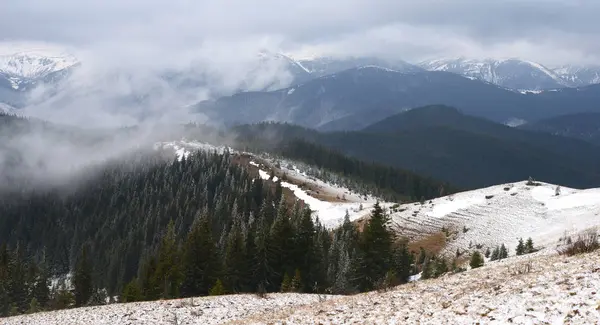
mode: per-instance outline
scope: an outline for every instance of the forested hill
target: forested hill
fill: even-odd
[[[200,151],[178,159],[174,152],[157,146],[156,151],[136,150],[93,166],[83,179],[74,178],[57,186],[20,186],[16,183],[0,191],[0,316],[105,303],[109,301],[132,301],[241,292],[273,292],[284,291],[349,293],[371,290],[385,283],[404,283],[410,274],[421,271],[422,263],[411,267],[413,257],[405,241],[396,238],[387,225],[387,213],[377,204],[362,232],[347,217],[340,229],[329,230],[322,226],[305,205],[286,197],[280,181],[262,180],[238,154],[230,152]],[[399,170],[361,162],[327,150],[298,142],[295,147],[283,148],[280,153],[312,163],[324,170],[341,175],[357,184],[364,178],[370,188],[381,187],[381,193],[400,197],[429,198],[439,195],[441,183]],[[25,130],[31,130],[30,120],[13,117],[5,117],[22,124]],[[69,274],[68,281],[49,281]]]

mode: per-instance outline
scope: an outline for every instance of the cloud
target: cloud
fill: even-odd
[[[232,44],[232,51],[239,50],[239,44],[262,41],[289,51],[308,47],[332,49],[335,44],[345,44],[337,53],[349,50],[358,52],[368,44],[375,44],[381,55],[393,54],[413,62],[427,56],[445,54],[468,56],[482,54],[509,56],[528,54],[532,60],[547,61],[565,61],[562,57],[557,59],[548,54],[548,48],[570,53],[574,60],[585,62],[598,60],[600,25],[595,23],[595,14],[600,11],[600,5],[597,1],[547,0],[502,0],[490,1],[468,0],[445,1],[437,0],[403,1],[340,0],[322,1],[312,0],[298,1],[262,0],[253,1],[235,0],[207,0],[201,1],[179,0],[111,0],[88,2],[72,0],[21,0],[4,3],[0,16],[0,39],[47,41],[90,48],[94,46],[115,49],[119,52],[144,52],[137,56],[143,61],[170,54],[191,53],[215,43]],[[347,46],[352,41],[355,47]]]

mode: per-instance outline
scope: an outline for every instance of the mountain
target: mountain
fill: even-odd
[[[600,83],[600,66],[584,66],[570,65],[567,65],[552,69],[553,72],[570,86],[573,87],[580,87],[592,84],[596,84]]]
[[[576,138],[598,144],[600,144],[600,113],[578,113],[576,114],[571,114],[558,116],[534,122],[524,124],[518,127],[527,130],[539,131],[562,136]]]
[[[538,63],[517,59],[496,60],[494,59],[480,59],[453,58],[449,59],[439,59],[420,62],[418,66],[430,71],[444,71],[456,73],[470,78],[474,78],[511,89],[524,90],[536,90],[560,88],[572,85],[560,76],[552,70]]]
[[[344,58],[322,57],[314,57],[316,58],[304,59],[299,59],[295,61],[300,65],[315,78],[333,74],[350,69],[364,67],[378,67],[406,73],[414,73],[424,71],[421,68],[401,60],[385,60],[373,57],[356,57]]]
[[[415,107],[442,104],[460,108],[466,114],[482,117],[503,123],[516,119],[531,121],[568,113],[591,111],[600,111],[597,104],[600,99],[600,87],[595,85],[577,89],[562,89],[558,91],[548,91],[535,94],[531,93],[523,94],[475,79],[469,79],[450,72],[425,71],[414,73],[403,73],[379,67],[364,67],[350,69],[331,75],[312,80],[300,85],[270,92],[248,92],[199,103],[192,109],[208,116],[211,121],[228,125],[273,121],[286,122],[327,131],[344,130],[358,130],[386,117]]]
[[[66,70],[78,64],[77,59],[72,55],[65,53],[42,50],[29,50],[19,52],[0,54],[0,85],[5,86],[9,83],[12,89],[22,91],[33,88],[39,81],[50,80],[57,75],[56,73]]]
[[[517,129],[476,117],[466,115],[454,108],[442,106],[432,106],[415,109],[394,115],[358,131],[332,132],[321,133],[308,131],[302,132],[289,126],[274,124],[261,124],[263,128],[250,132],[248,127],[237,127],[241,143],[246,139],[251,139],[255,142],[267,143],[274,140],[295,142],[298,138],[300,143],[291,145],[285,152],[302,151],[307,142],[320,145],[360,159],[414,171],[415,173],[446,181],[461,188],[473,188],[525,179],[529,176],[575,187],[600,186],[600,152],[596,146],[580,140]]]

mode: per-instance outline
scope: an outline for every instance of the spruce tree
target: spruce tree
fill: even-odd
[[[88,249],[86,244],[81,249],[74,272],[73,277],[74,297],[76,306],[82,306],[87,304],[92,295],[93,291],[92,274],[92,266],[89,260]]]
[[[525,252],[525,246],[522,238],[520,238],[518,242],[518,244],[516,248],[516,255],[519,256],[524,254]]]
[[[289,292],[291,289],[291,280],[287,272],[284,275],[280,291],[286,293],[284,292]]]
[[[142,289],[141,289],[137,279],[134,279],[131,281],[125,286],[121,295],[121,301],[124,302],[130,302],[141,301],[142,299]]]
[[[166,299],[180,296],[179,295],[179,287],[181,283],[182,274],[180,268],[181,264],[179,247],[177,246],[173,220],[171,220],[168,225],[165,233],[162,239],[158,254],[156,271],[154,275],[154,282],[160,286],[161,290],[161,296]]]
[[[478,268],[484,265],[484,260],[481,254],[477,251],[474,251],[472,255],[470,261],[470,267],[473,269]]]
[[[246,284],[249,280],[244,278],[244,274],[248,267],[245,247],[245,243],[240,225],[240,221],[236,220],[229,234],[225,251],[224,272],[225,283],[228,291],[234,293],[247,290]]]
[[[499,256],[499,259],[504,259],[508,257],[508,251],[505,245],[503,244],[501,244]]]
[[[209,293],[210,296],[214,296],[223,295],[225,294],[225,289],[220,279],[217,279],[214,285],[210,288]]]
[[[217,253],[217,249],[212,236],[212,232],[208,216],[202,214],[197,219],[189,232],[184,245],[182,265],[183,271],[183,280],[181,286],[181,293],[184,297],[208,295],[209,289],[217,281],[220,271],[220,264]]]
[[[535,252],[535,251],[532,239],[533,238],[529,237],[526,242],[525,247],[525,253],[527,254]]]
[[[301,273],[299,269],[297,269],[296,268],[294,277],[293,277],[291,282],[290,291],[295,292],[302,292],[302,278]]]
[[[359,290],[364,291],[373,290],[377,282],[383,279],[386,273],[390,269],[390,265],[392,254],[392,241],[393,239],[391,231],[387,228],[389,218],[384,212],[378,201],[374,206],[373,211],[361,235],[359,246],[359,253],[356,259],[356,266],[354,269],[354,281]]]

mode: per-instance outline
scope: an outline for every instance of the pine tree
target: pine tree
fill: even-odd
[[[289,292],[291,289],[291,280],[287,272],[284,275],[283,280],[281,286],[281,292]]]
[[[500,250],[499,246],[496,246],[493,251],[491,255],[490,260],[493,261],[498,260],[500,255]]]
[[[522,238],[520,238],[518,242],[518,244],[516,248],[516,255],[519,256],[524,254],[525,252],[525,246]]]
[[[165,233],[162,239],[158,254],[156,271],[154,275],[154,283],[158,284],[161,289],[161,296],[164,298],[173,298],[179,296],[179,288],[181,281],[182,275],[180,267],[180,254],[178,246],[177,246],[173,220],[171,220],[168,225]]]
[[[134,279],[128,283],[123,290],[123,292],[121,296],[121,301],[124,302],[130,302],[141,301],[142,299],[142,290],[137,280],[138,279]]]
[[[34,296],[31,300],[27,313],[34,313],[40,311],[40,307],[38,302],[36,298]]]
[[[501,244],[499,256],[499,259],[504,259],[508,257],[508,251],[505,245],[503,244]]]
[[[489,247],[487,247],[485,252],[485,256],[486,258],[490,258],[491,252]]]
[[[181,292],[184,297],[208,295],[210,286],[214,284],[218,278],[220,271],[217,249],[213,240],[211,227],[207,216],[202,214],[195,222],[186,239],[184,246],[184,252],[182,264],[184,278],[181,287]]]
[[[93,292],[92,275],[92,266],[89,260],[88,253],[88,249],[86,245],[84,245],[81,250],[80,254],[78,258],[73,277],[74,297],[76,306],[82,306],[87,304]]]
[[[474,251],[471,257],[470,263],[470,267],[473,269],[478,268],[484,265],[484,260],[481,254],[477,251]]]
[[[245,283],[248,282],[244,277],[244,272],[248,269],[245,245],[241,227],[238,221],[234,221],[234,225],[228,237],[225,252],[225,260],[224,265],[225,282],[229,292],[233,292],[234,293],[242,291],[246,289]]]
[[[210,296],[214,296],[223,295],[225,294],[225,290],[223,285],[220,279],[217,279],[214,285],[210,288],[209,293]]]
[[[390,265],[392,253],[392,234],[387,227],[389,218],[384,212],[378,201],[374,206],[372,214],[361,235],[359,246],[359,253],[356,259],[356,266],[354,269],[354,281],[359,290],[364,291],[373,290],[377,282],[384,278],[386,272],[390,269]]]
[[[533,238],[529,237],[526,242],[525,246],[525,250],[524,250],[526,254],[532,253],[535,252],[535,251],[532,239]]]
[[[291,292],[302,292],[302,279],[301,275],[300,270],[297,269],[296,268],[294,277],[292,279],[290,289]]]

